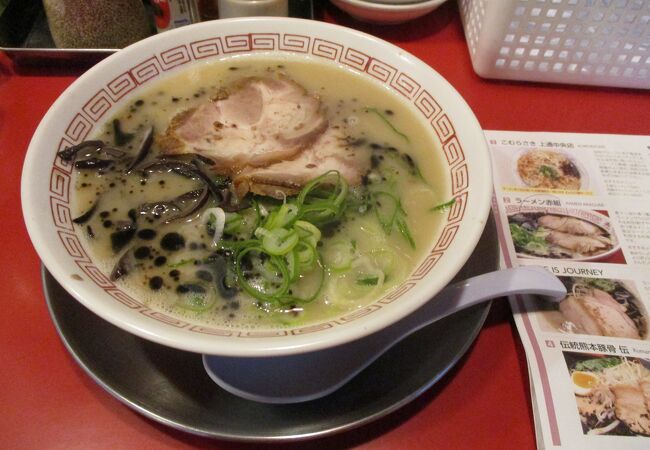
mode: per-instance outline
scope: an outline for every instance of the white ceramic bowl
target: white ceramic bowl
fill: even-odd
[[[393,2],[381,0],[331,0],[332,3],[355,18],[369,23],[392,24],[402,23],[425,15],[434,10],[447,0],[414,0],[409,2],[403,1],[397,1]]]
[[[144,338],[172,347],[205,354],[256,356],[312,351],[347,342],[372,333],[396,321],[429,300],[450,281],[471,254],[481,234],[489,212],[492,188],[489,156],[482,130],[468,106],[450,84],[426,64],[401,49],[372,36],[339,26],[306,20],[281,18],[246,18],[207,22],[163,33],[137,43],[105,59],[74,82],[51,107],[34,134],[27,153],[22,176],[22,200],[24,217],[30,237],[43,263],[63,287],[85,306],[113,324]],[[70,199],[73,183],[71,166],[56,156],[57,151],[86,139],[114,113],[162,77],[214,59],[234,58],[239,55],[259,52],[270,55],[288,53],[311,59],[327,61],[364,75],[399,95],[427,122],[438,145],[431,149],[431,157],[439,159],[444,167],[448,195],[453,195],[458,200],[445,214],[445,220],[430,250],[405,282],[381,299],[353,313],[311,326],[254,332],[242,329],[216,329],[189,322],[152,309],[110,280],[90,257],[71,220]]]

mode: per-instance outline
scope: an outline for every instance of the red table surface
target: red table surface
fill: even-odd
[[[20,207],[20,177],[24,156],[31,137],[42,116],[61,92],[83,72],[83,68],[29,68],[14,65],[0,52],[0,172],[2,216],[2,274],[5,287],[0,317],[0,449],[41,448],[81,449],[98,448],[246,448],[250,445],[201,438],[171,429],[143,417],[106,393],[79,368],[62,344],[49,317],[43,295],[40,276],[40,262],[27,236]],[[282,448],[304,447],[333,448],[535,448],[535,437],[525,356],[506,303],[494,304],[482,332],[460,363],[440,382],[414,402],[372,424],[325,439],[282,446]],[[629,134],[650,134],[650,96],[647,91],[483,80],[473,72],[456,4],[451,1],[433,13],[404,25],[377,26],[360,23],[329,5],[322,19],[371,33],[393,43],[422,59],[448,80],[470,104],[484,129]]]

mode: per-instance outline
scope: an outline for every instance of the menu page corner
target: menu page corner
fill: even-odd
[[[650,448],[650,342],[648,334],[648,312],[650,308],[650,136],[638,136],[537,132],[485,131],[493,165],[494,181],[493,208],[505,267],[533,265],[542,266],[556,275],[567,288],[568,296],[556,305],[528,296],[516,296],[510,299],[515,321],[526,352],[531,384],[538,448],[571,448],[608,449],[623,445],[627,448]]]

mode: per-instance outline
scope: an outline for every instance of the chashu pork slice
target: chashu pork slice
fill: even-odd
[[[644,380],[639,382],[639,385],[643,393],[646,405],[646,407],[650,412],[650,380]]]
[[[575,324],[579,330],[592,335],[597,335],[638,339],[642,338],[635,323],[626,313],[626,308],[607,293],[598,289],[593,289],[579,296],[571,295],[561,302],[559,306],[560,310],[566,318]]]
[[[647,408],[643,392],[638,385],[622,384],[609,387],[615,395],[615,408],[616,416],[628,426],[635,433],[646,435],[650,435],[650,413]]]
[[[223,174],[232,175],[246,166],[260,167],[297,156],[299,152],[312,144],[327,129],[328,123],[319,98],[310,94],[299,84],[285,77],[245,78],[219,98],[178,114],[173,119],[159,142],[163,152],[171,154],[196,153],[215,161],[217,171]]]
[[[248,192],[280,198],[289,195],[297,194],[303,186],[313,179],[329,171],[334,170],[339,172],[349,185],[359,185],[370,168],[370,153],[365,149],[350,145],[339,129],[330,126],[312,145],[301,152],[296,158],[280,162],[264,167],[247,167],[235,176],[233,180],[236,195],[241,198]]]
[[[558,231],[575,235],[586,236],[594,236],[603,234],[603,230],[598,226],[576,218],[564,216],[548,215],[544,215],[538,218],[538,223],[547,228]]]
[[[580,298],[572,295],[570,295],[559,303],[559,307],[560,311],[567,320],[575,325],[580,333],[592,335],[603,335],[603,330],[601,326],[600,321],[593,317]]]
[[[604,335],[608,336],[640,339],[640,335],[637,327],[633,320],[627,315],[625,306],[619,303],[606,292],[599,289],[592,289],[589,295],[583,296],[582,301],[592,317],[599,321]]]
[[[602,236],[578,236],[558,231],[551,231],[546,237],[546,239],[549,243],[554,244],[574,252],[584,255],[589,255],[596,252],[606,250],[612,243]]]

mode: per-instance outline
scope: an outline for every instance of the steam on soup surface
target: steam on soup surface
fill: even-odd
[[[403,281],[422,257],[436,235],[441,213],[436,206],[449,200],[431,131],[401,99],[379,84],[330,64],[289,58],[275,59],[249,56],[195,67],[157,83],[110,119],[92,140],[60,152],[61,157],[74,162],[76,169],[74,204],[76,221],[96,262],[131,295],[164,312],[214,326],[264,328],[306,324],[341,315],[376,300]]]

